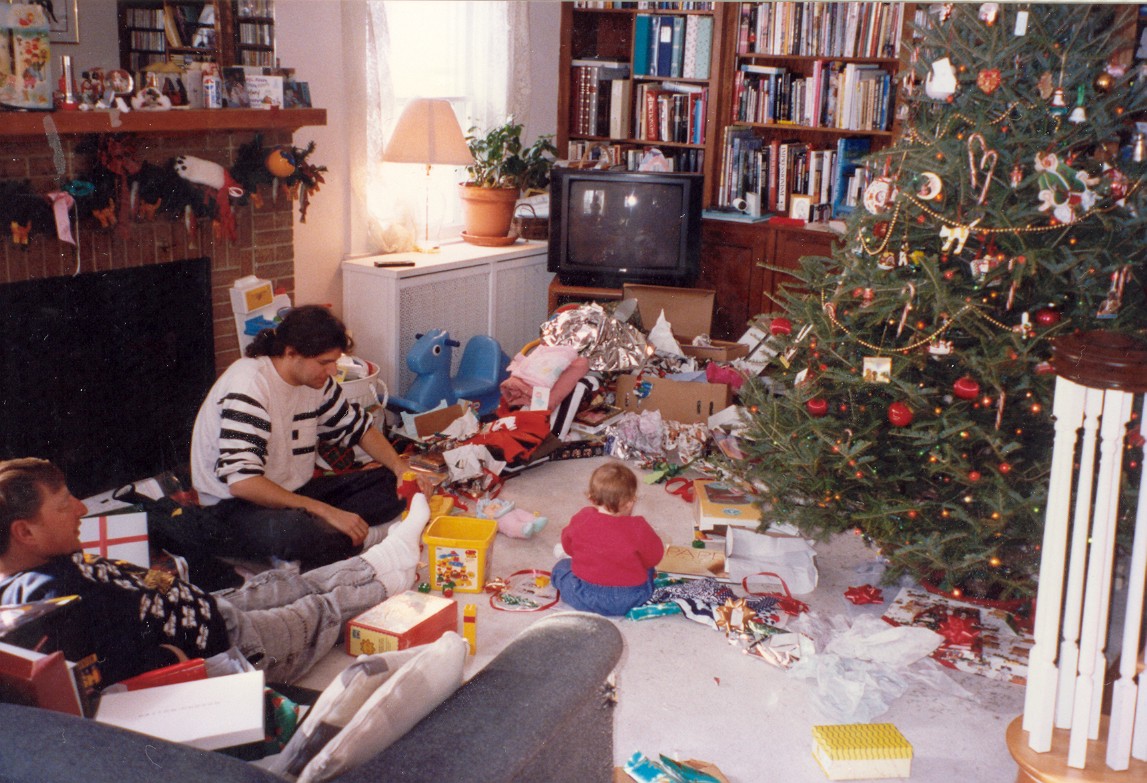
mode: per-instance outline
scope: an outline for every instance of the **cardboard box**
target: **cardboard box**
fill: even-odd
[[[399,650],[436,641],[447,631],[456,631],[458,626],[457,602],[435,594],[407,591],[390,598],[347,622],[346,649],[348,654],[354,656]]]
[[[714,309],[715,291],[711,289],[696,289],[635,284],[623,284],[623,298],[636,300],[642,323],[646,331],[653,327],[662,311],[672,327],[673,333],[685,355],[705,360],[718,361],[728,361],[748,355],[748,347],[737,342],[714,340],[707,346],[695,346],[691,344],[696,336],[710,334]]]
[[[121,560],[146,568],[150,567],[150,554],[148,540],[147,515],[144,511],[131,510],[120,513],[113,513],[82,518],[80,522],[80,534],[81,546],[84,552],[114,560]]]
[[[642,389],[637,389],[638,377],[630,375],[622,375],[617,380],[616,390],[617,406],[625,411],[640,412],[644,410],[658,410],[664,419],[688,423],[705,423],[714,414],[729,406],[731,394],[728,385],[703,382],[686,382],[654,377],[641,379]]]

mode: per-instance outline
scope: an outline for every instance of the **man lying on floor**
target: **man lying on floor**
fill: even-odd
[[[430,515],[425,496],[417,494],[404,521],[391,526],[386,539],[357,556],[300,574],[280,569],[263,572],[237,588],[210,593],[169,574],[81,553],[79,524],[88,509],[69,492],[63,472],[48,460],[29,458],[0,461],[0,605],[24,603],[69,595],[81,596],[77,621],[61,637],[61,650],[70,661],[96,653],[105,685],[190,657],[210,657],[234,646],[273,682],[293,682],[333,648],[346,621],[412,585],[419,558],[419,540]]]

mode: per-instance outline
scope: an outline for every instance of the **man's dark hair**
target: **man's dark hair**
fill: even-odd
[[[315,357],[337,348],[346,354],[354,346],[345,326],[327,307],[319,305],[305,305],[290,309],[276,327],[260,331],[246,348],[245,355],[252,358],[263,356],[277,357],[283,355],[289,346],[305,358]]]
[[[54,492],[66,484],[64,473],[50,461],[36,458],[20,458],[0,462],[0,555],[7,552],[10,542],[12,524],[18,519],[30,519],[38,514],[43,502],[44,488]]]

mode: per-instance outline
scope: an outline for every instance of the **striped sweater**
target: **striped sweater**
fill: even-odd
[[[194,426],[191,459],[193,484],[204,506],[232,497],[229,484],[255,476],[264,476],[292,492],[313,477],[319,439],[328,440],[347,447],[356,445],[371,423],[371,416],[357,404],[348,401],[337,383],[329,379],[322,390],[290,385],[280,377],[269,357],[239,359],[220,376],[201,406]]]

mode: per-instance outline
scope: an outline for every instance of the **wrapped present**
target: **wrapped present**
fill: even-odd
[[[82,518],[80,522],[80,535],[81,547],[86,554],[97,555],[108,559],[125,561],[146,568],[150,567],[150,557],[147,518],[146,512],[132,509],[126,511]]]
[[[931,656],[950,668],[1017,684],[1026,684],[1029,651],[1035,642],[1031,634],[1018,628],[1004,609],[979,606],[918,588],[905,587],[901,589],[884,614],[882,619],[894,625],[917,625],[927,627],[944,636],[945,641]]]

